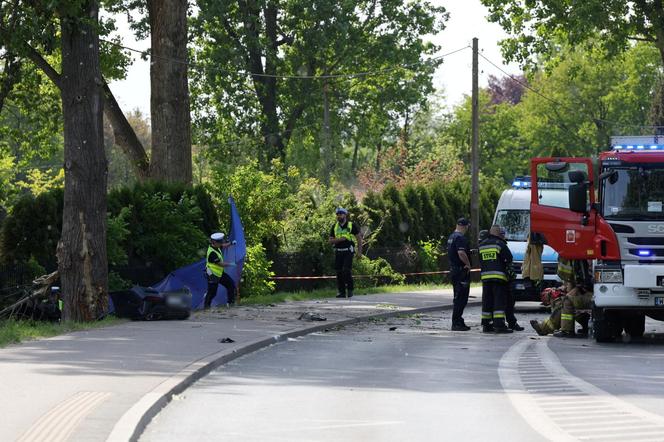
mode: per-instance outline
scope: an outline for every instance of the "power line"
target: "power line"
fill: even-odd
[[[454,54],[470,48],[470,46],[465,46],[441,55],[424,60],[371,71],[366,71],[347,73],[316,75],[281,75],[249,72],[242,70],[235,71],[223,70],[220,72],[241,74],[247,76],[286,79],[314,79],[312,80],[325,79],[354,78],[379,75],[401,69],[410,69],[416,66],[432,64]],[[205,67],[195,63],[186,60],[169,57],[155,55],[146,50],[141,50],[120,44],[110,40],[102,39],[100,40],[120,48],[146,56],[160,59],[198,69],[204,69]]]

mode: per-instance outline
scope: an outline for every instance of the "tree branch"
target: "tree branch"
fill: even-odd
[[[4,106],[4,102],[16,83],[18,82],[22,62],[11,54],[6,54],[5,66],[3,72],[5,75],[0,86],[0,113]]]
[[[103,89],[104,97],[104,113],[110,122],[113,132],[115,140],[115,144],[118,145],[129,159],[138,177],[139,181],[143,181],[149,177],[149,160],[145,150],[134,130],[129,123],[121,109],[107,83],[104,81]]]
[[[61,90],[61,76],[36,49],[26,42],[27,55],[30,60],[41,69],[48,78]]]

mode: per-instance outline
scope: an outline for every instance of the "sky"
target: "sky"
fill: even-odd
[[[472,44],[472,38],[477,36],[480,52],[486,57],[512,75],[520,72],[516,65],[503,65],[498,41],[506,36],[499,25],[486,21],[487,9],[477,0],[431,0],[434,4],[445,7],[450,14],[445,31],[430,38],[441,47],[439,54],[444,54]],[[433,78],[434,86],[438,91],[444,91],[445,103],[449,108],[459,102],[465,94],[470,94],[472,77],[471,72],[472,52],[468,49],[446,57],[443,63],[437,70]],[[110,86],[123,110],[127,112],[139,108],[145,116],[149,116],[150,102],[149,61],[143,61],[137,54],[133,54],[134,63],[129,67],[126,80],[112,82]],[[149,40],[136,41],[124,22],[118,16],[118,26],[126,46],[141,50],[149,49]],[[489,75],[504,76],[499,70],[487,63],[480,56],[480,87],[486,86]]]

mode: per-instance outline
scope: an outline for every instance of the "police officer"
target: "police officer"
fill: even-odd
[[[465,323],[463,317],[463,313],[468,301],[470,286],[470,272],[471,266],[469,256],[469,246],[468,241],[465,235],[469,228],[470,222],[465,218],[462,217],[457,220],[456,229],[448,238],[447,243],[447,251],[450,268],[450,277],[453,285],[454,299],[453,297],[452,331],[467,331],[471,329]]]
[[[509,287],[509,279],[508,272],[511,267],[513,259],[508,247],[501,237],[501,227],[493,224],[488,235],[479,245],[479,253],[481,272],[481,279],[483,288],[482,295],[482,309],[481,320],[483,332],[510,333],[514,330],[507,327],[505,321],[505,313]]]
[[[338,289],[337,298],[352,297],[354,287],[352,275],[352,262],[354,254],[357,252],[358,259],[362,256],[362,240],[359,227],[348,219],[349,211],[342,207],[338,207],[335,211],[337,220],[330,230],[330,236],[328,242],[334,246],[335,254],[335,265]],[[357,240],[357,249],[354,241]]]
[[[210,309],[212,299],[216,296],[219,283],[226,288],[229,304],[235,304],[235,285],[233,280],[223,269],[234,264],[225,262],[224,261],[222,250],[230,246],[232,243],[225,240],[225,233],[217,232],[210,235],[210,244],[207,251],[206,267],[207,285],[207,291],[204,302],[204,309]]]

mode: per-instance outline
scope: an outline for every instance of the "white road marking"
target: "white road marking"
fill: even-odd
[[[33,424],[18,440],[20,442],[39,442],[43,441],[54,442],[62,442],[67,441],[75,429],[82,420],[87,415],[97,406],[108,398],[113,394],[106,392],[79,392],[52,409]]]
[[[561,363],[557,356],[547,345],[547,340],[534,341],[526,337],[514,344],[501,358],[498,370],[502,386],[516,410],[534,430],[547,439],[558,441],[622,440],[653,440],[664,441],[664,417],[647,411],[618,398],[588,382],[571,374]]]

